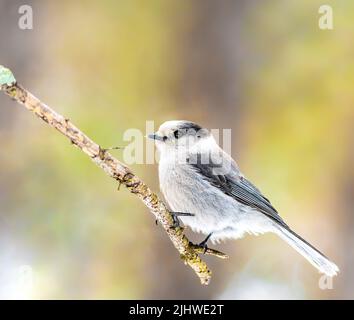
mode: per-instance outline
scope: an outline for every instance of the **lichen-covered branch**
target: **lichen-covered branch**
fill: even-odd
[[[226,258],[228,256],[216,250],[208,248],[204,253],[204,249],[190,242],[183,232],[183,227],[174,227],[173,219],[166,206],[150,188],[126,166],[116,159],[109,153],[88,137],[80,130],[67,118],[59,114],[42,102],[28,91],[18,84],[10,70],[0,66],[0,88],[8,95],[44,121],[48,124],[56,129],[70,140],[72,144],[76,146],[91,158],[93,162],[105,171],[105,173],[127,187],[130,191],[138,196],[149,209],[163,228],[178,251],[181,257],[195,272],[200,279],[202,284],[208,284],[211,278],[211,272],[206,264],[198,255],[203,253],[213,255],[222,258]]]

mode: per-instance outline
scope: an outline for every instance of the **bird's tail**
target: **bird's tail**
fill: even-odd
[[[319,251],[298,235],[294,232],[288,228],[278,225],[277,224],[276,232],[274,232],[278,235],[297,251],[305,258],[322,273],[323,273],[329,276],[335,276],[339,272],[339,268]]]

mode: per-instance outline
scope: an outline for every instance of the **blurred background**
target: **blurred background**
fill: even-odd
[[[124,145],[123,134],[129,127],[145,131],[145,121],[154,120],[156,126],[169,119],[189,119],[209,128],[232,128],[232,154],[248,178],[255,183],[272,202],[290,226],[337,263],[341,271],[325,291],[319,287],[320,275],[308,262],[281,240],[271,235],[249,237],[214,247],[230,254],[228,261],[205,257],[214,273],[210,286],[201,286],[193,271],[183,264],[171,242],[142,203],[123,188],[118,193],[116,183],[64,138],[4,95],[0,94],[0,298],[69,299],[135,299],[205,298],[246,299],[250,298],[321,299],[354,299],[354,214],[354,144],[353,135],[354,105],[354,1],[326,0],[333,7],[334,30],[321,30],[318,26],[320,1],[245,0],[215,1],[211,0],[87,1],[0,0],[0,63],[10,68],[19,82],[57,111],[68,117],[94,140],[104,146]],[[132,169],[155,190],[159,189],[156,165],[132,165]],[[33,8],[33,30],[21,30],[18,25],[19,8],[24,3]],[[203,236],[186,231],[192,240],[200,241]],[[121,151],[114,151],[117,158],[122,159]]]

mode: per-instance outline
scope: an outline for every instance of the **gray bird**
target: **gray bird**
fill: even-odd
[[[213,243],[228,239],[237,239],[242,237],[246,234],[256,235],[271,232],[279,236],[303,256],[322,273],[332,277],[339,272],[338,267],[315,248],[294,232],[283,220],[267,198],[242,174],[234,160],[221,149],[210,132],[193,122],[180,120],[181,121],[168,121],[162,124],[157,132],[148,138],[154,139],[160,154],[159,171],[160,188],[174,215],[179,216],[183,223],[188,226],[195,232],[206,234],[206,239],[200,244],[206,247],[209,238]]]

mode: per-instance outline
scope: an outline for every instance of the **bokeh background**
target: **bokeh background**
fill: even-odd
[[[293,228],[339,264],[342,273],[332,281],[333,289],[323,291],[319,286],[319,273],[284,242],[271,235],[250,237],[216,246],[231,255],[228,261],[205,257],[213,271],[213,279],[209,287],[201,286],[192,271],[181,262],[177,252],[160,227],[156,227],[153,217],[138,199],[123,188],[118,193],[116,183],[59,134],[1,93],[0,100],[0,298],[69,299],[112,299],[207,298],[246,299],[250,298],[321,299],[354,298],[354,214],[354,152],[353,131],[354,109],[354,2],[350,0],[334,1],[232,0],[72,1],[0,0],[0,63],[12,69],[18,81],[55,109],[69,118],[93,139],[104,146],[124,145],[123,134],[129,127],[145,131],[145,122],[152,119],[157,126],[169,119],[189,119],[210,128],[232,128],[232,154],[247,177],[259,187]],[[158,192],[157,165],[132,165],[133,170]],[[323,4],[332,5],[334,15],[334,29],[325,31],[318,28],[319,8]],[[23,4],[32,5],[34,15],[33,30],[20,30],[18,7]],[[22,277],[27,271],[32,275],[28,286]],[[202,236],[189,234],[197,242]],[[119,158],[123,155],[117,150],[115,155]]]

